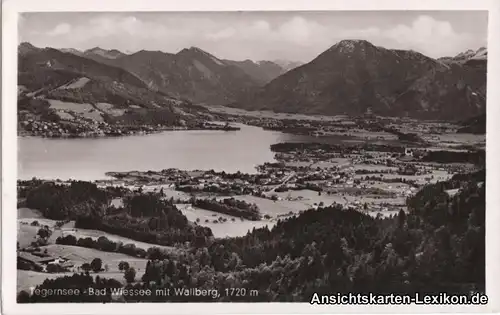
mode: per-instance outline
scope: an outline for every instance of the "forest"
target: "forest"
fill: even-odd
[[[196,199],[192,200],[192,204],[197,207],[208,210],[237,217],[244,218],[249,220],[256,221],[260,220],[260,213],[258,208],[255,204],[251,204],[244,201],[233,198],[226,198],[220,201],[215,200],[215,199]]]
[[[485,150],[481,150],[461,152],[447,151],[441,150],[443,151],[429,151],[424,157],[423,155],[422,161],[428,162],[449,163],[468,163],[480,165],[484,165],[486,160],[486,155]]]
[[[102,189],[91,183],[79,181],[74,181],[70,185],[48,182],[36,182],[27,184],[19,191],[19,198],[25,197],[25,203],[27,207],[40,210],[46,218],[57,220],[75,220],[75,228],[95,229],[149,243],[171,246],[177,243],[191,242],[200,245],[205,245],[208,238],[213,235],[209,228],[194,225],[189,223],[186,217],[176,208],[171,200],[162,200],[159,194],[134,192],[129,191],[125,193],[119,189]],[[125,208],[117,209],[110,205],[111,200],[116,197],[124,197]]]

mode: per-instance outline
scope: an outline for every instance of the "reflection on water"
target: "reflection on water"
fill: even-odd
[[[293,135],[246,125],[238,125],[242,129],[238,131],[168,131],[156,134],[105,138],[63,139],[52,139],[32,137],[18,137],[18,175],[20,179],[30,179],[34,177],[48,179],[69,179],[92,180],[106,178],[105,173],[109,171],[142,171],[175,168],[186,170],[200,169],[233,172],[255,173],[257,165],[274,161],[274,154],[270,149],[270,145],[281,142],[317,142],[334,144],[354,140],[350,136],[334,136],[320,137]]]
[[[198,169],[232,172],[238,171],[249,173],[256,172],[255,165],[274,161],[274,155],[270,148],[271,144],[287,141],[299,141],[303,138],[279,132],[269,131],[256,127],[242,125],[240,131],[169,131],[156,134],[106,138],[70,139],[49,139],[30,137],[18,137],[18,175],[20,179],[29,179],[33,177],[52,179],[69,179],[92,180],[105,178],[105,172],[111,171],[150,170],[160,170],[170,168],[176,168],[189,170]]]

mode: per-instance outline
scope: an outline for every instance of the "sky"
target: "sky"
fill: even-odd
[[[434,58],[456,55],[469,49],[475,50],[487,44],[487,32],[488,16],[487,11],[363,11],[263,12],[78,12],[22,13],[19,18],[19,32],[20,42],[29,42],[38,47],[71,48],[82,50],[98,47],[106,49],[116,49],[129,53],[141,50],[151,50],[175,53],[185,48],[198,47],[221,59],[244,60],[286,60],[308,62],[339,41],[345,39],[365,39],[378,46],[393,49],[412,49]]]

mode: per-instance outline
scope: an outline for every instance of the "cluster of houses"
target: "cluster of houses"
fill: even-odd
[[[35,136],[54,137],[85,136],[103,136],[112,133],[120,133],[122,130],[116,130],[106,123],[104,122],[89,121],[76,117],[74,117],[71,123],[67,122],[62,123],[58,122],[45,121],[41,120],[28,119],[20,121],[20,126],[26,131]]]
[[[116,136],[140,133],[150,133],[158,129],[152,126],[136,126],[112,125],[106,122],[93,120],[94,119],[85,119],[76,115],[72,116],[66,112],[60,110],[59,114],[63,115],[66,114],[71,117],[71,121],[65,120],[58,122],[40,120],[32,118],[29,113],[25,113],[25,118],[20,120],[19,125],[20,128],[31,135],[38,136],[59,138],[60,137],[88,137],[111,136]]]

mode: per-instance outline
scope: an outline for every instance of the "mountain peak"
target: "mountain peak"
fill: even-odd
[[[116,49],[107,50],[96,46],[96,47],[89,49],[84,51],[84,54],[88,55],[90,54],[97,55],[103,57],[107,59],[115,59],[119,57],[124,55],[122,52]]]
[[[122,52],[116,49],[112,49],[108,51],[110,52],[108,53],[117,54],[124,54]]]
[[[38,51],[40,49],[36,47],[35,46],[28,42],[23,42],[18,45],[18,53],[21,54],[26,54],[34,51]]]
[[[28,42],[22,42],[18,45],[21,47],[32,48],[36,48],[35,46]]]
[[[363,49],[370,47],[371,48],[376,48],[375,46],[366,40],[356,39],[346,39],[340,41],[331,47],[330,50],[337,50],[342,53],[351,53],[358,49],[358,48]]]
[[[63,48],[59,49],[59,50],[66,53],[71,53],[77,55],[82,55],[82,52],[76,49],[72,48]]]
[[[345,39],[340,41],[336,44],[341,45],[351,45],[368,44],[372,44],[367,41],[368,40],[356,39]]]
[[[470,65],[470,61],[477,62],[475,61],[482,60],[487,60],[487,58],[488,52],[486,47],[481,47],[475,51],[471,49],[469,49],[466,51],[460,53],[453,57],[442,57],[438,59],[441,61],[447,63],[466,63]]]
[[[181,51],[177,53],[178,55],[191,54],[201,54],[209,56],[211,56],[210,54],[203,50],[197,47],[193,46],[190,46],[192,47],[182,49]]]
[[[180,59],[191,60],[195,59],[199,62],[203,62],[201,61],[208,62],[206,61],[211,62],[216,64],[219,66],[226,66],[223,61],[222,61],[213,55],[197,47],[183,48],[178,54],[177,52],[176,56],[182,58]]]
[[[87,52],[85,53],[90,52],[94,53],[101,52],[107,51],[97,46],[92,48],[84,51]]]

